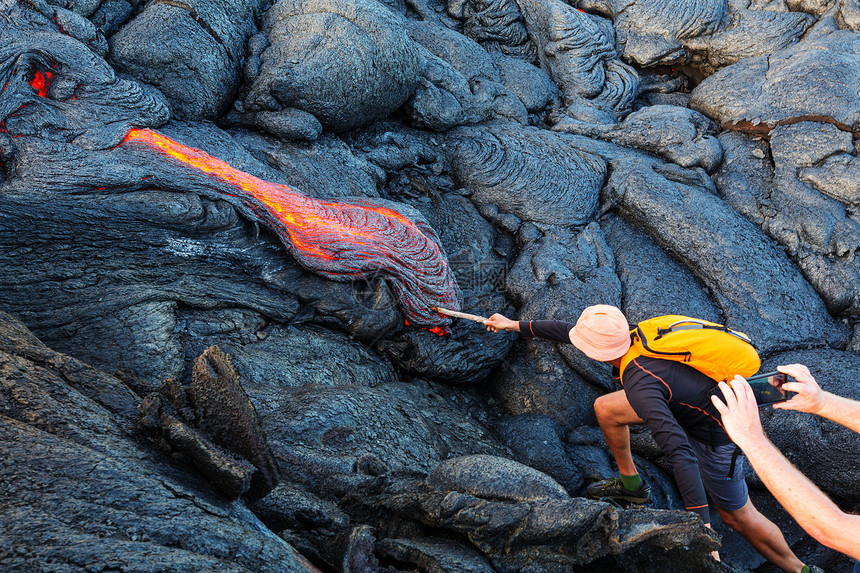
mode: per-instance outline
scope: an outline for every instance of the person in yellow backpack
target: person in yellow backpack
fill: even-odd
[[[535,337],[572,344],[590,358],[612,365],[617,370],[624,362],[624,371],[620,373],[624,389],[601,396],[595,402],[594,407],[598,422],[617,464],[620,476],[589,485],[586,490],[591,497],[620,499],[644,505],[650,497],[650,489],[639,476],[630,449],[629,425],[645,423],[662,451],[671,462],[675,479],[687,509],[699,515],[708,527],[711,523],[706,493],[710,495],[723,521],[744,536],[761,555],[785,571],[808,573],[822,570],[804,565],[791,550],[779,528],[759,512],[750,501],[738,450],[722,426],[719,413],[708,397],[717,382],[681,361],[638,355],[631,345],[631,332],[627,321],[620,309],[609,305],[594,305],[585,309],[575,324],[552,320],[514,321],[496,313],[484,322],[489,331],[512,330],[525,337]]]

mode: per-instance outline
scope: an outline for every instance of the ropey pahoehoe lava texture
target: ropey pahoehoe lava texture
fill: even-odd
[[[686,314],[725,324],[753,336],[766,367],[806,362],[824,388],[857,399],[860,358],[860,119],[860,8],[850,0],[0,0],[0,531],[0,570],[223,570],[368,573],[465,572],[772,571],[724,524],[711,529],[684,509],[669,466],[646,428],[630,428],[635,463],[653,490],[646,507],[630,509],[584,498],[586,485],[616,472],[594,413],[593,400],[617,388],[608,367],[563,344],[487,332],[482,324],[441,316],[431,306],[524,319],[575,319],[588,304],[614,303],[634,322],[661,314]],[[773,410],[761,415],[770,437],[815,484],[848,510],[860,504],[860,436],[815,417]],[[848,559],[822,549],[785,514],[751,471],[750,498],[782,531],[799,558],[838,573],[850,571]]]
[[[430,225],[414,222],[391,207],[370,200],[338,201],[324,201],[305,196],[284,185],[267,182],[240,171],[207,154],[177,143],[154,131],[133,129],[123,141],[123,145],[142,145],[235,188],[240,195],[232,196],[259,220],[275,231],[302,267],[336,281],[353,280],[374,275],[388,279],[408,320],[442,334],[450,320],[432,309],[437,306],[454,310],[460,310],[460,293],[438,239]]]

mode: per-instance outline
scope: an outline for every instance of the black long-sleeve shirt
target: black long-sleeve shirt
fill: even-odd
[[[710,401],[708,393],[715,385],[712,379],[683,363],[640,356],[629,363],[623,374],[625,394],[637,415],[644,420],[661,450],[670,460],[678,487],[686,508],[699,514],[706,523],[710,521],[705,492],[699,471],[698,463],[688,437],[715,446],[732,442],[720,422],[719,414]],[[562,321],[520,321],[520,334],[526,337],[537,337],[570,344],[568,333],[574,324]]]

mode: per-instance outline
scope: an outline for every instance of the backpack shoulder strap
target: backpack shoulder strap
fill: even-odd
[[[623,387],[623,374],[626,367],[636,358],[642,354],[642,341],[641,332],[638,332],[638,328],[630,330],[631,342],[631,346],[622,358],[619,367],[619,379]]]

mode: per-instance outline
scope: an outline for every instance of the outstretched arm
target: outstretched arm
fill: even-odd
[[[856,543],[860,535],[860,516],[845,514],[819,489],[783,456],[765,435],[760,421],[758,408],[752,390],[746,380],[738,376],[732,382],[732,388],[722,381],[719,386],[725,398],[725,403],[716,396],[712,396],[712,401],[721,414],[723,424],[730,437],[743,451],[757,474],[773,495],[806,532],[823,544],[855,558],[860,558],[860,546]]]
[[[519,322],[510,319],[500,314],[496,313],[489,317],[484,323],[487,327],[487,331],[496,332],[510,330],[516,332],[520,332]]]
[[[488,331],[495,332],[506,330],[517,332],[522,336],[528,338],[537,337],[556,342],[570,344],[569,331],[574,325],[565,321],[551,320],[529,320],[517,321],[511,320],[500,314],[494,314],[484,321]]]
[[[785,366],[778,366],[778,370],[794,378],[795,382],[787,382],[782,385],[783,389],[797,393],[788,401],[774,405],[774,408],[793,410],[816,414],[831,420],[856,432],[860,433],[860,402],[836,395],[822,390],[817,383],[807,367],[801,364],[792,364]]]

